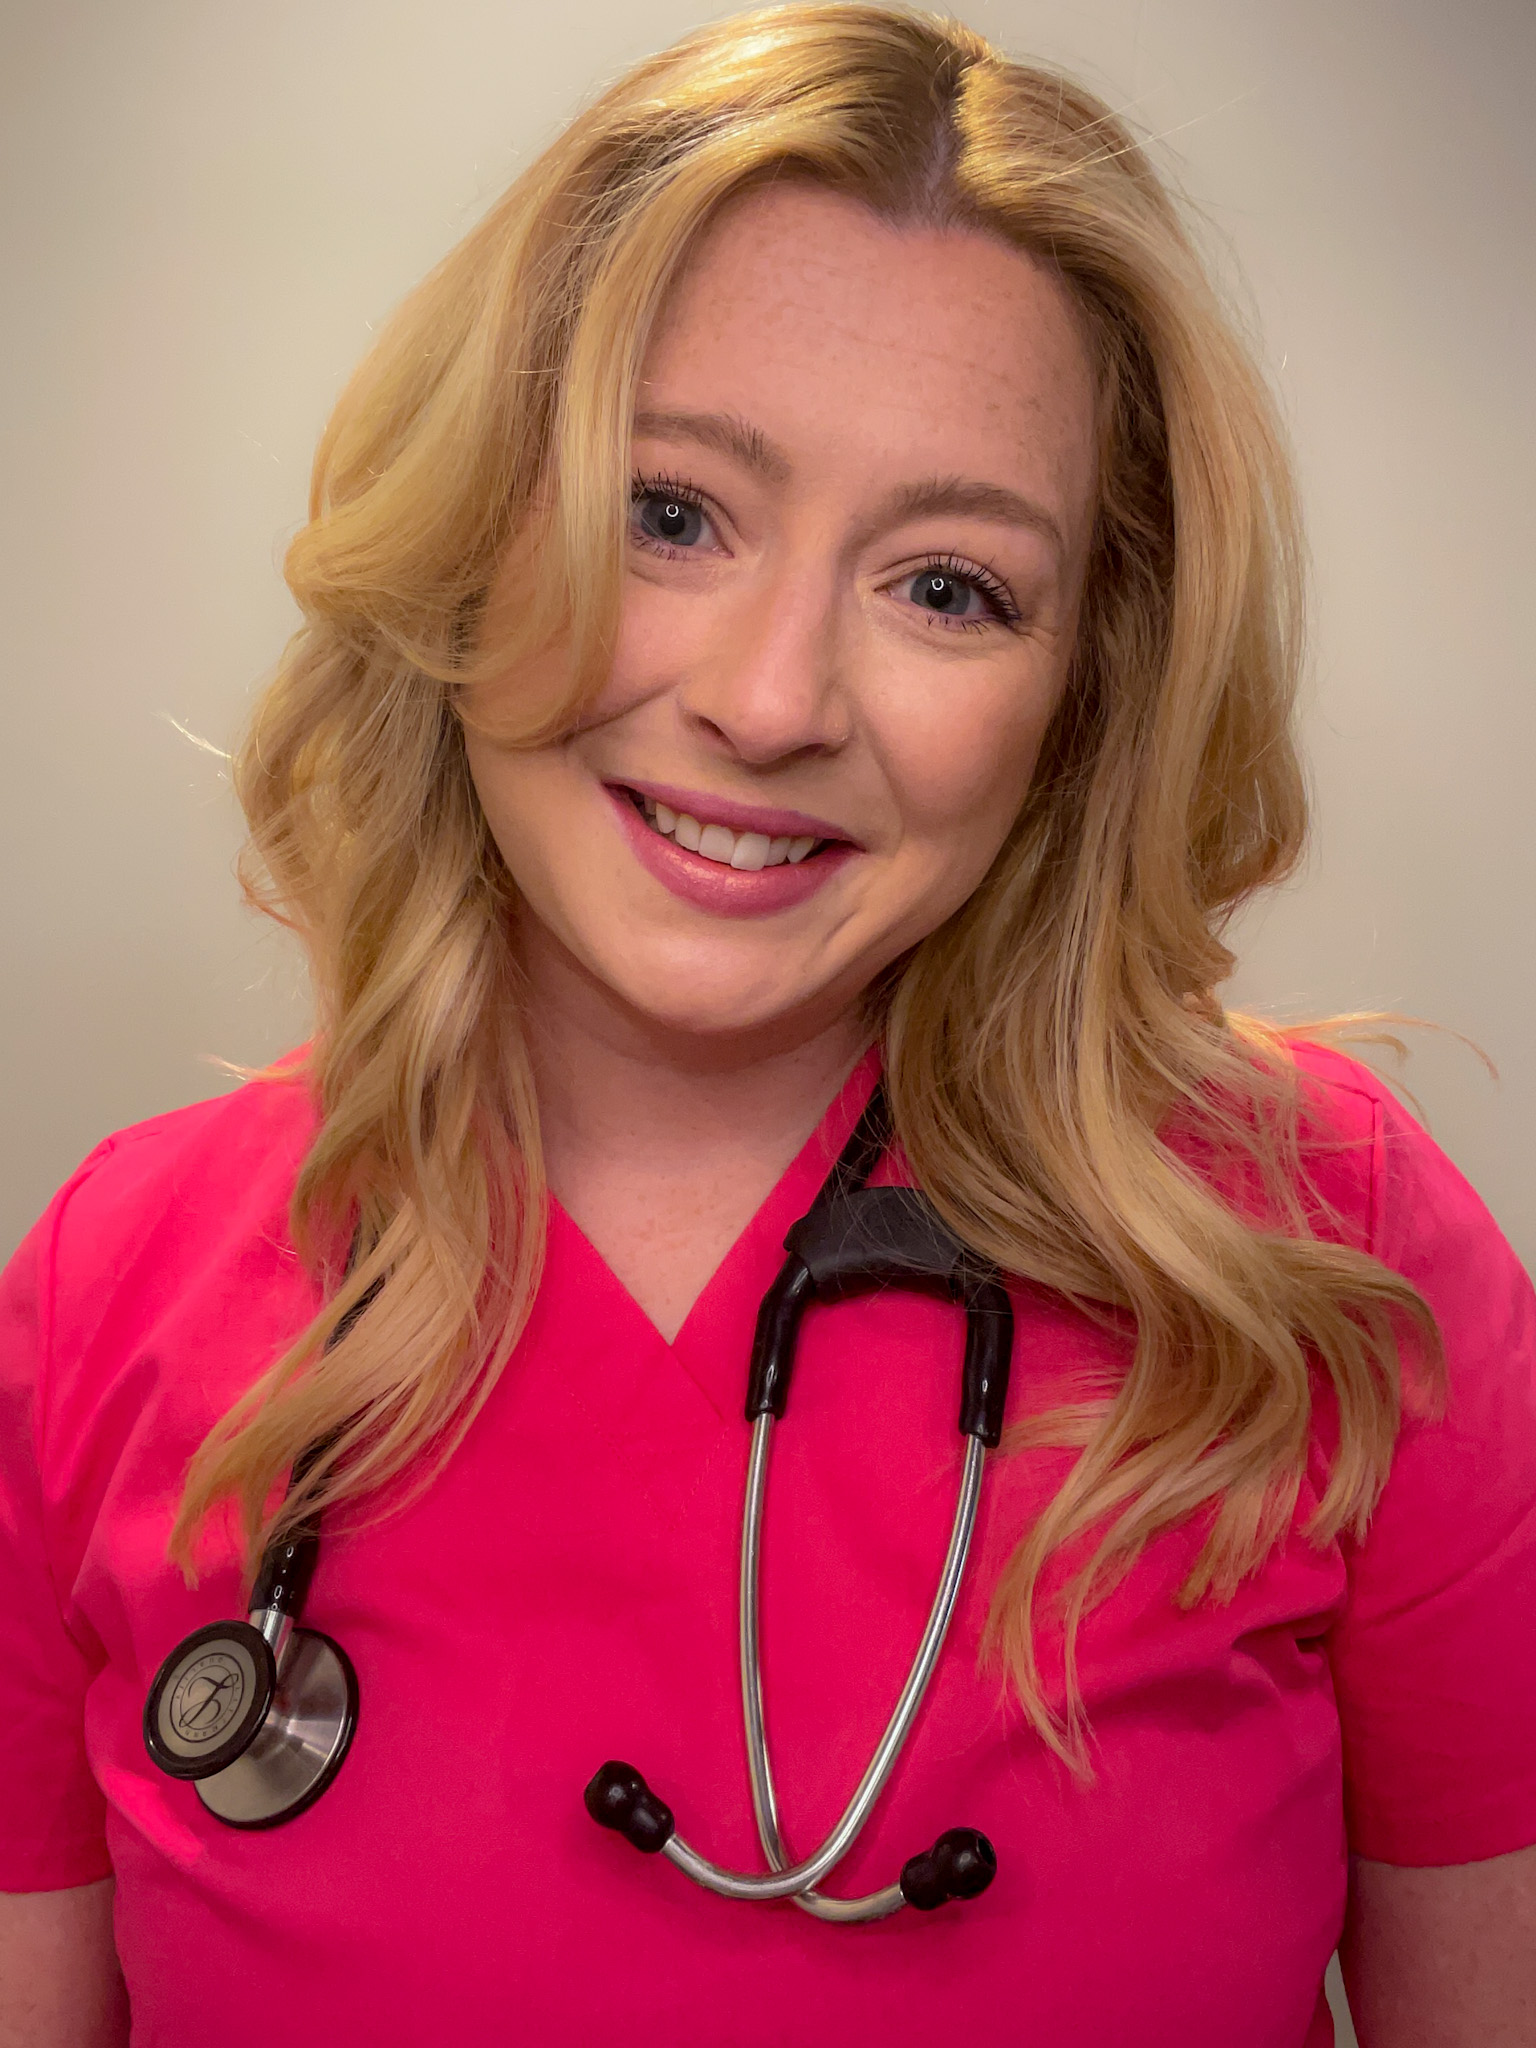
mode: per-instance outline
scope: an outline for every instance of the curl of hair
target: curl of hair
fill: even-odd
[[[983,230],[1053,268],[1081,307],[1100,385],[1100,498],[1075,670],[1011,837],[979,890],[873,991],[896,1127],[917,1178],[955,1229],[1003,1268],[1134,1322],[1134,1354],[1122,1380],[1016,1426],[1010,1442],[1078,1446],[1073,1470],[1001,1575],[986,1638],[1043,1739],[1083,1767],[1072,1645],[1085,1608],[1161,1530],[1201,1515],[1208,1534],[1183,1598],[1226,1595],[1288,1528],[1307,1460],[1317,1374],[1332,1386],[1341,1428],[1311,1536],[1362,1529],[1391,1462],[1410,1336],[1433,1397],[1439,1358],[1432,1317],[1411,1286],[1363,1253],[1317,1236],[1302,1211],[1297,1082],[1284,1039],[1211,997],[1233,964],[1220,933],[1234,907],[1296,862],[1306,815],[1290,724],[1300,653],[1300,545],[1289,469],[1265,388],[1175,206],[1123,121],[1066,76],[1007,60],[963,27],[880,6],[813,4],[713,24],[633,70],[572,123],[402,306],[343,394],[316,456],[309,522],[290,547],[285,573],[305,616],[238,756],[250,896],[303,937],[319,1012],[304,1070],[320,1119],[293,1198],[294,1239],[329,1291],[317,1319],[215,1428],[194,1458],[171,1547],[184,1566],[215,1503],[236,1502],[248,1551],[305,1515],[425,1483],[469,1427],[515,1344],[540,1278],[544,1204],[538,1124],[507,927],[512,893],[465,768],[461,720],[479,717],[514,745],[558,734],[601,677],[623,576],[633,393],[652,320],[698,232],[731,196],[765,177],[800,176],[857,199],[888,220]],[[1074,1544],[1086,1558],[1064,1595],[1065,1713],[1048,1702],[1035,1649],[1038,1595],[1046,1560]],[[1182,1126],[1263,1189],[1262,1215],[1226,1199],[1169,1141]],[[514,610],[485,601],[512,534],[536,566]],[[280,1487],[301,1449],[329,1446],[284,1503]]]

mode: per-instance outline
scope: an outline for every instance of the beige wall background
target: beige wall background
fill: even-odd
[[[104,1132],[227,1085],[208,1057],[261,1062],[305,1031],[303,976],[281,940],[242,912],[229,874],[239,828],[219,761],[181,731],[227,746],[294,620],[275,566],[302,513],[309,453],[335,392],[381,316],[601,81],[716,10],[692,0],[568,0],[548,10],[521,0],[136,0],[12,0],[0,16],[4,684],[0,792],[4,930],[0,937],[0,1252],[7,1251],[76,1161]],[[1241,270],[1297,444],[1315,557],[1315,662],[1306,726],[1319,823],[1307,874],[1244,924],[1237,999],[1285,1016],[1382,1006],[1403,1009],[1472,1035],[1503,1070],[1497,1087],[1452,1039],[1422,1045],[1410,1076],[1438,1136],[1481,1190],[1528,1263],[1535,1263],[1536,909],[1533,426],[1536,8],[1521,0],[976,0],[962,15],[1011,49],[1065,61],[1135,117],[1205,215],[1220,258]]]

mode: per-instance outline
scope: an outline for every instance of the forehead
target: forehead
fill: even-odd
[[[701,237],[668,298],[647,353],[639,402],[643,409],[683,408],[737,414],[787,450],[796,464],[854,462],[875,482],[920,473],[972,475],[1047,489],[1070,517],[1091,492],[1094,456],[1095,382],[1082,317],[1066,289],[1046,266],[983,231],[888,223],[854,201],[805,183],[756,190],[727,204]]]

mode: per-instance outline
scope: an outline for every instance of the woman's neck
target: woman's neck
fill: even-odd
[[[855,1008],[730,1039],[702,1038],[642,1018],[590,975],[550,935],[527,930],[520,948],[528,992],[530,1037],[548,1182],[554,1195],[669,1342],[720,1262],[813,1131],[870,1039],[867,1025]]]

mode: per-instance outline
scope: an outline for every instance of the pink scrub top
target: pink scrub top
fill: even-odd
[[[587,1818],[581,1790],[608,1757],[637,1763],[705,1854],[761,1869],[748,1798],[734,1648],[746,1363],[757,1304],[874,1080],[862,1065],[668,1344],[558,1207],[542,1287],[521,1347],[460,1449],[422,1496],[381,1522],[327,1534],[305,1620],[343,1642],[360,1675],[359,1732],[340,1776],[312,1810],[265,1834],[230,1831],[148,1762],[140,1730],[147,1684],[181,1635],[241,1609],[232,1553],[189,1591],[164,1556],[179,1481],[199,1439],[317,1307],[284,1221],[312,1119],[298,1086],[261,1082],[107,1140],[60,1194],[4,1278],[0,1359],[0,1889],[48,1889],[116,1875],[116,1930],[139,2048],[265,2048],[286,2033],[340,2048],[502,2041],[552,2048],[772,2048],[968,2039],[1082,2048],[1318,2048],[1334,2038],[1320,1986],[1344,1913],[1347,1850],[1403,1865],[1471,1862],[1536,1842],[1536,1351],[1530,1283],[1471,1188],[1366,1070],[1313,1050],[1315,1178],[1338,1228],[1414,1279],[1439,1313],[1451,1360],[1448,1417],[1407,1425],[1368,1540],[1313,1548],[1296,1532],[1228,1605],[1175,1606],[1202,1529],[1167,1533],[1083,1627],[1080,1663],[1097,1777],[1082,1786],[1051,1759],[977,1658],[996,1573],[1072,1455],[1045,1450],[991,1458],[971,1576],[920,1724],[871,1825],[829,1890],[875,1888],[950,1825],[980,1826],[997,1845],[999,1875],[982,1899],[855,1929],[709,1895]],[[955,1501],[960,1313],[944,1303],[900,1294],[811,1310],[773,1460],[765,1540],[764,1645],[769,1721],[789,1846],[803,1854],[841,1810],[892,1708],[931,1596]],[[1018,1287],[1012,1413],[1067,1393],[1085,1369],[1124,1363],[1123,1341],[1040,1289]],[[1043,1630],[1046,1681],[1059,1685],[1059,1642]],[[1324,1468],[1319,1450],[1297,1517],[1313,1506]]]

